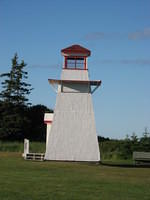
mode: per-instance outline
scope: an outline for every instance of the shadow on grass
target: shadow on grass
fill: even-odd
[[[131,168],[150,168],[150,163],[143,163],[139,164],[131,163],[122,163],[116,162],[118,163],[112,162],[111,161],[109,162],[110,161],[105,162],[106,161],[102,161],[98,164],[105,166],[116,167]]]

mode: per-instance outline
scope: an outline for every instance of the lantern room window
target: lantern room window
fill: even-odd
[[[86,69],[86,58],[82,57],[66,57],[65,60],[65,68],[70,69]]]

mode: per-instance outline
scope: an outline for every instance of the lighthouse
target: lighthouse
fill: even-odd
[[[56,99],[56,103],[53,116],[53,120],[48,135],[47,143],[46,147],[45,160],[72,161],[86,161],[95,162],[100,161],[100,153],[97,136],[96,129],[94,113],[92,101],[92,94],[101,84],[101,80],[89,80],[88,68],[87,61],[88,57],[91,55],[91,51],[79,45],[73,45],[61,50],[61,53],[64,59],[61,75],[61,79],[50,79],[48,80],[57,93]]]

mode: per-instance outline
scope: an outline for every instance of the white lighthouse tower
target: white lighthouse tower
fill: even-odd
[[[56,104],[53,117],[53,120],[46,147],[45,159],[48,160],[71,161],[100,161],[100,154],[96,131],[95,121],[92,100],[92,93],[100,86],[101,82],[100,80],[95,80],[93,81],[89,80],[88,71],[87,61],[87,57],[92,53],[87,49],[79,45],[73,45],[60,51],[64,57],[64,63],[62,71],[60,80],[53,79],[49,79],[49,83],[56,89],[57,93]]]

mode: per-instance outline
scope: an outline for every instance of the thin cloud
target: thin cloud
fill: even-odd
[[[117,32],[113,32],[109,33],[105,32],[93,32],[89,33],[86,35],[84,37],[85,40],[95,40],[110,39],[122,39],[124,36],[124,34]]]
[[[150,28],[148,28],[150,27],[146,28],[142,31],[138,31],[134,32],[128,34],[128,39],[132,40],[145,39],[150,39]]]
[[[126,39],[133,40],[146,39],[150,39],[150,27],[146,28],[141,31],[137,31],[128,33],[110,32],[105,32],[101,31],[97,32],[92,32],[87,34],[82,38],[88,41],[93,40],[91,41],[96,40],[101,40],[106,39],[106,40],[110,39],[114,40],[119,39]]]
[[[28,65],[29,67],[34,68],[47,69],[59,69],[60,67],[60,65],[58,64],[31,64],[33,65]]]
[[[150,66],[150,59],[124,59],[118,60],[107,59],[103,60],[98,61],[102,64],[114,64],[129,65],[135,65],[146,66]]]
[[[105,33],[103,32],[92,32],[94,33],[90,33],[84,36],[85,39],[88,40],[95,40],[104,39],[105,35]]]

